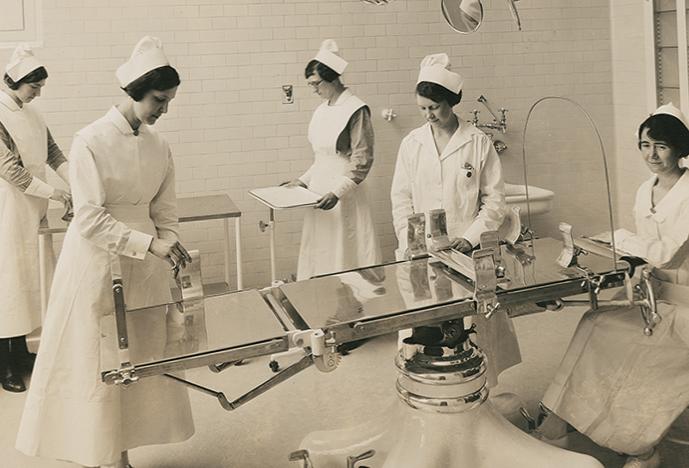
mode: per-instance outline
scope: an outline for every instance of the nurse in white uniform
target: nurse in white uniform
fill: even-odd
[[[121,262],[127,307],[131,309],[170,302],[169,276],[171,264],[184,265],[190,258],[178,240],[174,166],[169,145],[152,127],[167,110],[180,82],[178,73],[169,63],[157,38],[145,37],[136,46],[129,60],[117,69],[117,78],[127,96],[101,118],[76,133],[70,155],[70,176],[74,198],[75,216],[66,234],[50,296],[39,352],[17,439],[17,448],[28,455],[71,461],[84,466],[128,466],[127,450],[138,446],[183,441],[194,433],[187,389],[162,377],[144,379],[128,388],[106,384],[101,381],[101,359],[113,362],[117,355],[102,357],[100,323],[102,316],[113,313],[109,249],[113,248]],[[147,353],[146,346],[164,346],[165,311],[149,312],[150,326],[144,337],[129,336]]]
[[[40,113],[29,103],[39,96],[48,76],[46,69],[27,46],[17,46],[5,70],[4,81],[0,94],[0,254],[2,265],[0,271],[0,380],[4,389],[13,392],[22,392],[26,390],[22,374],[32,369],[35,355],[28,353],[25,336],[40,326],[41,314],[39,287],[38,232],[39,223],[47,211],[49,198],[71,205],[71,195],[46,183],[46,164],[56,171],[66,183],[68,178],[68,164],[60,149],[53,139]]]
[[[443,208],[446,212],[447,228],[454,249],[466,252],[479,245],[481,233],[498,229],[504,218],[506,210],[501,164],[488,136],[472,125],[465,123],[452,110],[461,101],[463,78],[451,70],[448,56],[442,53],[427,56],[422,60],[416,86],[416,102],[426,123],[408,134],[402,141],[398,154],[391,190],[392,211],[394,226],[398,241],[397,260],[404,259],[406,254],[408,217],[415,213],[427,213],[431,210]],[[489,321],[480,316],[474,320],[477,325],[477,341],[488,357],[488,385],[495,385],[499,373],[521,361],[518,343],[511,321],[504,312],[497,312]]]
[[[542,436],[550,440],[564,438],[567,422],[600,445],[630,455],[624,468],[655,468],[660,466],[660,456],[656,447],[677,416],[689,406],[689,172],[679,162],[689,154],[689,122],[679,109],[670,104],[662,106],[638,128],[639,148],[646,164],[653,174],[637,191],[634,210],[636,233],[621,229],[614,232],[616,246],[625,253],[642,258],[651,266],[659,313],[662,319],[650,337],[642,333],[644,325],[638,307],[602,307],[583,316],[554,379],[543,399],[544,406],[552,411],[538,429]]]
[[[298,264],[297,279],[302,280],[317,275],[336,272],[381,263],[381,254],[374,227],[365,179],[372,167],[374,138],[369,107],[342,84],[340,77],[348,63],[339,55],[335,41],[329,39],[324,41],[317,55],[308,64],[305,71],[307,82],[324,101],[313,114],[308,130],[308,137],[315,155],[315,161],[303,175],[288,184],[301,185],[322,196],[315,208],[305,215]]]

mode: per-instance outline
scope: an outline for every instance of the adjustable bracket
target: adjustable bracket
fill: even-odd
[[[651,279],[649,269],[643,269],[641,275],[641,280],[634,288],[633,304],[639,305],[642,317],[645,323],[644,334],[647,336],[651,336],[655,327],[663,318],[658,313],[655,293]]]
[[[315,363],[313,356],[311,354],[307,354],[298,361],[233,401],[229,401],[223,393],[211,389],[186,380],[171,374],[162,374],[167,378],[201,392],[216,397],[222,408],[228,411],[234,410],[297,374]]]
[[[500,306],[496,292],[497,284],[496,267],[493,248],[481,249],[473,252],[472,256],[476,280],[475,281],[474,300],[476,303],[477,312],[484,314],[488,319]]]
[[[307,329],[309,330],[297,330],[287,332],[288,343],[290,348],[288,351],[271,355],[270,368],[276,372],[279,370],[281,361],[287,358],[304,353],[310,354],[317,368],[323,372],[330,372],[336,369],[341,359],[341,355],[337,351],[337,345],[333,339],[326,340],[326,336],[323,331],[319,329],[315,330]]]
[[[125,386],[129,385],[138,381],[139,379],[131,362],[129,347],[128,334],[126,320],[126,306],[122,276],[122,270],[119,256],[116,252],[116,245],[112,243],[108,247],[111,273],[114,308],[117,334],[118,353],[120,364],[119,369],[110,373],[113,383]]]
[[[589,253],[575,245],[572,230],[572,226],[563,222],[559,224],[559,230],[563,238],[564,243],[563,248],[556,262],[563,268],[566,268],[578,265],[578,255],[586,255]]]

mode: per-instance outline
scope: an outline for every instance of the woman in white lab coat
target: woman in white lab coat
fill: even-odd
[[[53,139],[40,113],[29,103],[39,96],[48,76],[47,70],[26,46],[17,46],[5,70],[4,83],[0,92],[0,221],[0,257],[3,263],[0,272],[0,380],[4,389],[13,393],[27,390],[21,374],[32,369],[35,356],[27,351],[25,336],[40,326],[41,314],[39,287],[38,230],[40,221],[46,213],[49,198],[71,205],[71,198],[68,193],[45,182],[47,164],[67,182],[68,164],[60,149]]]
[[[656,447],[677,416],[689,406],[689,171],[681,166],[680,161],[689,154],[689,123],[680,110],[670,104],[662,106],[638,128],[639,148],[646,164],[653,174],[637,191],[634,209],[636,233],[621,229],[614,232],[616,247],[626,254],[643,258],[652,268],[652,276],[661,320],[650,337],[643,334],[644,323],[637,307],[602,307],[583,316],[554,379],[543,399],[544,406],[551,411],[539,428],[540,435],[551,440],[563,438],[566,434],[565,421],[600,445],[630,456],[624,468],[654,468],[660,466],[660,457]]]
[[[443,208],[446,213],[447,229],[453,248],[466,253],[479,244],[482,232],[497,230],[504,218],[506,210],[501,164],[488,136],[475,127],[464,122],[452,110],[460,102],[463,81],[460,75],[450,70],[449,57],[445,54],[434,54],[423,58],[416,86],[416,102],[426,123],[408,134],[401,142],[392,183],[391,194],[393,222],[398,241],[397,260],[404,259],[406,255],[408,217],[415,213],[427,213],[431,210]],[[521,361],[519,348],[511,321],[503,312],[497,312],[489,321],[480,316],[475,319],[478,328],[477,341],[489,358],[489,385],[497,384],[497,374]]]
[[[298,262],[297,279],[302,280],[317,275],[336,272],[381,263],[381,254],[374,227],[365,179],[372,167],[374,137],[369,107],[341,83],[340,76],[348,64],[339,56],[336,42],[329,39],[324,41],[317,55],[307,66],[305,72],[307,83],[324,101],[315,111],[309,124],[308,137],[315,155],[315,161],[304,174],[289,185],[301,185],[322,196],[314,210],[309,211],[305,216]]]
[[[17,449],[29,455],[70,461],[86,466],[128,466],[127,450],[138,446],[183,441],[194,432],[187,389],[162,377],[144,379],[127,388],[103,383],[100,374],[106,363],[119,362],[116,356],[102,356],[100,323],[103,316],[114,312],[109,251],[119,256],[127,305],[131,309],[165,303],[171,300],[169,285],[169,265],[183,265],[191,259],[178,241],[174,167],[169,145],[152,127],[167,110],[180,82],[177,72],[169,63],[157,38],[145,37],[137,45],[129,60],[117,69],[117,77],[127,96],[101,118],[76,133],[70,155],[70,176],[74,198],[75,216],[65,236],[62,252],[57,265],[35,368],[17,438]],[[148,340],[153,341],[160,329],[146,330]],[[158,327],[165,332],[165,315],[161,313]]]

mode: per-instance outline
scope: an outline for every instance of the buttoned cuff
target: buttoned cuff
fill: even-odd
[[[332,193],[340,199],[347,193],[357,187],[357,183],[348,177],[342,176],[339,183],[333,188]]]
[[[458,237],[468,240],[467,241],[471,244],[472,248],[480,244],[480,238],[481,232],[477,229],[470,226],[464,234]]]
[[[45,199],[49,199],[54,193],[54,187],[34,176],[31,182],[27,188],[24,192],[27,195],[33,196]]]
[[[130,233],[127,243],[122,254],[123,255],[140,260],[144,258],[153,239],[153,236],[133,229]]]

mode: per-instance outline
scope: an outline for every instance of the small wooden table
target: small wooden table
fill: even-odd
[[[225,283],[205,285],[205,289],[211,293],[229,291],[230,263],[230,218],[234,218],[235,224],[235,238],[237,290],[243,289],[242,259],[241,244],[241,212],[227,194],[215,195],[181,198],[177,199],[179,223],[219,219],[223,219],[224,227]],[[61,219],[64,209],[48,209],[46,217],[42,220],[38,231],[39,246],[40,290],[42,311],[45,315],[52,277],[52,269],[49,264],[52,259],[49,254],[53,244],[53,234],[66,232],[68,224]]]

